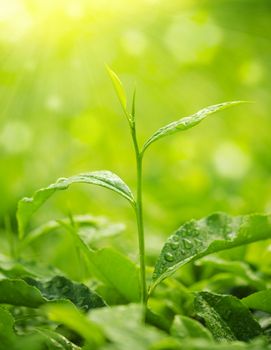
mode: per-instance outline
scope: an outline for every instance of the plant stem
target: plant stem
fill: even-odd
[[[145,253],[144,227],[143,220],[142,194],[142,155],[139,149],[138,144],[136,132],[136,127],[134,122],[131,126],[131,131],[134,147],[136,157],[137,175],[137,194],[135,210],[136,214],[138,231],[139,254],[140,260],[140,270],[141,292],[141,303],[145,306],[147,302],[147,291],[146,276]]]

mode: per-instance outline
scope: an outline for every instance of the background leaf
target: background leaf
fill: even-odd
[[[32,308],[38,307],[43,304],[47,301],[42,295],[38,289],[28,284],[24,281],[19,279],[6,279],[0,281],[0,303],[5,304],[17,305],[21,306],[34,307]]]
[[[263,290],[252,294],[242,299],[243,304],[250,308],[260,310],[269,313],[271,313],[271,289],[266,289],[268,290]]]
[[[127,199],[131,204],[134,204],[134,200],[133,195],[128,186],[115,174],[109,171],[94,171],[96,172],[84,173],[74,176],[67,178],[61,178],[55,183],[45,188],[43,188],[35,192],[34,196],[30,198],[26,197],[20,200],[18,204],[17,215],[17,219],[19,228],[19,232],[20,238],[23,238],[27,224],[28,224],[31,217],[38,208],[58,190],[64,190],[68,188],[71,184],[78,183],[83,183],[96,185],[104,187],[113,191],[119,194],[123,197]]]
[[[182,339],[187,341],[190,338],[197,338],[206,339],[212,342],[213,340],[211,333],[200,323],[197,321],[188,317],[181,315],[176,315],[174,319],[173,323],[171,327],[170,332],[174,337]]]
[[[152,279],[151,290],[160,282],[165,278],[173,273],[181,266],[187,263],[198,259],[206,255],[220,251],[261,240],[268,239],[271,237],[271,219],[269,215],[264,215],[256,214],[233,217],[223,213],[216,213],[199,220],[191,220],[181,226],[166,242],[156,263]]]
[[[158,140],[163,137],[176,133],[180,131],[184,131],[193,127],[198,124],[208,116],[219,111],[244,102],[246,101],[232,101],[230,102],[226,102],[215,105],[210,106],[203,109],[192,115],[173,122],[157,130],[146,142],[143,147],[143,152],[154,142]]]

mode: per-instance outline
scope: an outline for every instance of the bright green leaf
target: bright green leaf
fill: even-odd
[[[170,332],[173,336],[177,338],[186,340],[190,338],[197,338],[206,339],[210,341],[214,340],[213,339],[212,336],[208,330],[202,325],[197,321],[188,317],[180,315],[176,315],[174,319],[173,323],[171,327]]]
[[[107,70],[111,79],[112,82],[117,95],[121,105],[127,117],[127,100],[125,92],[121,81],[115,72],[107,66]]]
[[[97,325],[80,312],[76,308],[73,304],[68,301],[62,301],[60,302],[50,302],[46,304],[43,308],[48,315],[51,320],[63,324],[73,330],[79,334],[89,342],[95,345],[100,345],[104,343],[105,339],[104,334],[101,327]]]
[[[250,308],[260,310],[269,313],[271,313],[271,289],[267,289],[259,292],[254,293],[245,298],[242,299],[243,304]]]
[[[223,213],[216,213],[199,220],[191,220],[182,225],[166,242],[156,263],[152,279],[151,290],[164,279],[174,273],[178,268],[187,263],[198,259],[204,256],[223,250],[239,246],[257,241],[271,238],[271,216],[256,214],[233,217]]]
[[[233,101],[229,102],[226,102],[215,105],[210,106],[203,109],[192,115],[173,122],[157,130],[146,142],[143,147],[143,152],[145,152],[148,147],[154,142],[158,140],[163,137],[176,133],[180,131],[184,131],[193,127],[198,124],[208,116],[219,111],[241,103],[245,103],[245,101]]]
[[[45,188],[43,188],[35,192],[33,197],[30,198],[26,197],[20,200],[18,204],[17,215],[18,224],[19,228],[19,234],[20,238],[23,238],[25,234],[25,230],[28,224],[31,217],[38,208],[58,190],[64,190],[68,188],[71,184],[78,183],[83,183],[96,185],[104,187],[113,191],[119,194],[125,198],[134,206],[134,200],[133,195],[128,186],[115,174],[109,171],[94,171],[96,172],[84,173],[74,176],[67,178],[61,178],[55,183]]]
[[[102,328],[108,339],[115,344],[118,350],[136,349],[145,350],[149,349],[151,345],[165,337],[164,333],[150,326],[146,325],[142,322],[142,305],[130,304],[128,305],[116,306],[109,308],[97,309],[89,313],[88,318]]]
[[[255,320],[247,307],[243,305],[239,299],[230,295],[223,295],[207,292],[200,292],[196,294],[195,303],[195,310],[198,315],[203,318],[208,328],[216,340],[221,341],[225,340],[230,341],[238,340],[247,341],[256,337],[262,333],[261,328],[257,321]]]
[[[105,285],[111,288],[117,292],[122,298],[122,302],[135,302],[139,301],[140,297],[139,280],[139,270],[137,266],[125,256],[115,250],[111,248],[106,248],[96,251],[89,251],[87,255],[90,268],[97,278],[101,280]]]
[[[0,350],[9,349],[10,349],[12,344],[14,344],[15,340],[16,340],[16,336],[13,329],[14,324],[14,320],[10,313],[2,308],[0,306]]]

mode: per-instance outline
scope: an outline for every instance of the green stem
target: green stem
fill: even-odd
[[[143,220],[142,197],[142,155],[139,149],[138,144],[135,124],[131,124],[131,130],[134,147],[136,157],[137,175],[137,194],[135,210],[136,214],[138,231],[139,254],[140,260],[140,270],[141,292],[141,301],[144,306],[147,302],[147,291],[146,276],[145,253],[144,227]]]

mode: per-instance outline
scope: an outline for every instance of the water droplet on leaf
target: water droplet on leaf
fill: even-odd
[[[165,254],[165,260],[169,261],[167,262],[172,262],[174,260],[174,256],[170,253],[169,252]]]
[[[193,246],[193,244],[189,239],[185,238],[183,239],[184,247],[187,249],[191,249]]]
[[[173,242],[170,242],[170,247],[174,250],[176,250],[179,246],[179,242],[175,241],[171,241]]]

